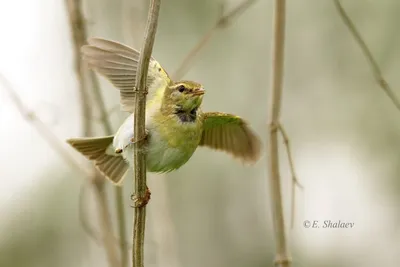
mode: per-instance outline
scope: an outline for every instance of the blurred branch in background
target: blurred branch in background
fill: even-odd
[[[93,117],[92,114],[89,92],[86,88],[85,76],[86,70],[82,67],[82,62],[78,57],[75,62],[75,67],[76,73],[78,77],[79,88],[79,92],[81,97],[81,106],[83,118],[83,132],[84,136],[89,136],[93,135],[92,124],[90,119]],[[67,7],[71,26],[71,31],[73,38],[75,51],[80,49],[80,44],[83,44],[85,42],[86,30],[84,24],[84,19],[82,16],[80,9],[80,0],[66,0]]]
[[[79,217],[83,228],[86,233],[96,241],[101,247],[102,243],[101,235],[94,230],[93,227],[90,222],[87,218],[87,211],[84,207],[85,204],[87,200],[86,199],[86,195],[87,189],[91,189],[92,187],[92,183],[93,182],[88,179],[80,188],[79,197],[79,202],[78,200],[79,206]]]
[[[249,8],[249,7],[258,0],[246,0],[239,5],[227,14],[223,15],[224,11],[224,4],[221,5],[221,14],[219,18],[213,27],[207,32],[203,36],[197,44],[190,50],[182,61],[179,65],[177,69],[172,76],[174,80],[180,80],[190,69],[193,64],[196,57],[210,40],[217,30],[226,28],[236,19]],[[116,105],[109,110],[108,113],[110,115],[119,110],[121,105]]]
[[[375,79],[378,84],[388,96],[398,110],[400,111],[400,102],[394,93],[390,86],[384,78],[380,69],[370,50],[358,31],[350,18],[341,4],[339,0],[333,0],[336,8],[341,18],[348,29],[358,45],[359,45],[362,52],[368,61]]]
[[[151,208],[148,208],[150,228],[149,226],[147,232],[151,231],[152,238],[157,241],[158,247],[156,250],[156,262],[157,266],[170,267],[178,267],[181,265],[178,253],[179,249],[177,245],[176,230],[171,214],[170,200],[171,196],[168,191],[167,180],[167,176],[163,174],[157,174],[147,173],[147,184],[155,196],[152,199]],[[141,45],[143,31],[146,18],[143,11],[145,8],[144,1],[123,0],[122,5],[122,12],[123,16],[121,29],[123,29],[124,42],[128,45],[134,47],[140,47]],[[116,105],[115,111],[120,110],[120,106]]]
[[[305,189],[299,181],[296,174],[294,166],[294,162],[292,156],[290,145],[289,138],[286,132],[286,131],[281,123],[279,123],[278,128],[282,136],[286,150],[286,153],[288,158],[290,170],[292,176],[292,180],[291,199],[292,197],[291,206],[291,228],[295,227],[294,226],[295,214],[295,189],[297,185],[301,190]]]
[[[177,80],[181,79],[187,72],[192,64],[193,64],[194,60],[199,53],[203,48],[210,40],[213,35],[218,31],[216,30],[222,29],[227,27],[244,12],[257,0],[245,0],[239,5],[228,13],[224,15],[225,4],[222,4],[221,9],[220,16],[213,27],[207,32],[204,35],[196,45],[192,49],[183,60],[173,75],[173,79]]]
[[[214,26],[207,32],[203,36],[200,40],[188,53],[182,61],[172,76],[174,80],[179,80],[188,72],[190,68],[193,64],[196,57],[205,46],[211,39],[211,38],[219,29],[223,29],[227,27],[236,19],[248,9],[251,5],[258,0],[245,0],[239,5],[228,13],[223,16],[224,10],[224,4],[221,5],[221,9],[220,16]],[[108,112],[109,115],[119,110],[120,106],[118,105],[111,108]]]
[[[99,179],[95,177],[101,174],[97,172],[90,171],[93,174],[89,174],[89,170],[86,170],[82,165],[75,161],[73,157],[68,154],[62,143],[45,123],[42,122],[35,112],[31,111],[25,107],[21,99],[4,76],[0,74],[0,79],[4,85],[3,87],[7,91],[18,110],[28,123],[35,127],[44,140],[49,143],[50,147],[54,149],[68,164],[71,168],[79,170],[85,177],[91,177],[90,180],[93,185]],[[119,266],[118,255],[114,245],[114,239],[111,232],[107,232],[109,237],[104,240],[108,241],[104,245],[108,254],[110,266]],[[107,230],[111,225],[109,218],[109,214],[107,210],[103,208],[101,208],[100,215],[100,221],[102,228]],[[104,191],[102,186],[96,184],[98,201],[100,207],[105,207],[104,206],[106,199],[104,196]]]
[[[146,19],[146,15],[147,15],[145,11],[147,7],[147,1],[142,1],[122,0],[121,9],[122,17],[122,21],[121,26],[123,38],[125,43],[130,46],[136,48],[140,47],[143,36],[143,32],[145,27]]]
[[[273,27],[272,48],[272,67],[269,111],[268,128],[268,156],[267,169],[270,182],[271,193],[270,193],[272,208],[272,216],[274,229],[276,249],[275,265],[279,267],[289,267],[291,262],[288,251],[286,242],[285,229],[281,189],[279,167],[278,133],[280,122],[279,124],[281,105],[281,99],[283,83],[284,65],[285,15],[285,0],[274,0],[273,20],[272,27]]]
[[[0,73],[0,79],[4,89],[8,94],[20,113],[27,122],[33,126],[54,151],[60,155],[60,156],[72,169],[80,171],[84,176],[89,176],[89,170],[86,169],[73,158],[67,151],[63,145],[62,141],[60,141],[50,128],[40,119],[34,111],[28,109],[23,103],[20,97],[17,93],[13,88],[10,82]]]
[[[152,53],[157,27],[161,0],[152,0],[150,4],[144,37],[144,42],[141,49],[139,59],[134,91],[136,93],[135,98],[133,131],[134,133],[134,179],[133,188],[135,209],[133,219],[133,236],[132,267],[144,267],[144,241],[145,233],[146,211],[146,206],[149,199],[149,191],[146,184],[146,159],[143,148],[146,133],[145,126],[146,104],[146,99],[147,89],[146,84],[150,59]]]
[[[92,116],[86,116],[88,109],[91,109],[88,94],[89,90],[87,84],[88,77],[90,79],[95,101],[100,111],[103,128],[107,135],[111,135],[113,130],[109,121],[106,109],[100,90],[100,85],[94,73],[88,71],[83,64],[80,54],[80,48],[85,44],[87,37],[85,21],[81,8],[82,5],[81,0],[66,0],[66,4],[70,21],[72,35],[75,55],[76,70],[78,77],[83,113],[84,126],[89,130],[92,123]],[[105,188],[105,179],[93,166],[94,177],[91,182],[96,189],[99,200],[100,219],[101,221],[104,241],[103,242],[107,253],[110,266],[119,266],[120,262],[118,258],[118,254],[114,246],[115,240],[113,233],[112,221],[110,215]],[[123,198],[123,192],[121,187],[115,187],[116,193],[117,212],[119,227],[121,258],[122,267],[128,266],[128,257],[125,239],[126,231]],[[93,135],[91,131],[85,131],[85,136]]]

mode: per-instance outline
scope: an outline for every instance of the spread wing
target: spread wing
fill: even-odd
[[[204,129],[200,145],[227,152],[235,157],[240,159],[246,163],[254,163],[260,158],[261,143],[259,139],[249,127],[244,120],[237,116],[230,114],[215,112],[204,113]]]
[[[134,49],[120,43],[108,40],[97,38],[92,38],[87,41],[90,44],[82,46],[81,50],[84,60],[88,63],[89,67],[93,69],[106,78],[120,91],[120,97],[121,109],[132,113],[134,109],[134,94],[133,89],[135,85],[140,52]],[[147,80],[148,94],[147,99],[152,99],[156,94],[160,93],[162,94],[165,88],[171,81],[167,73],[155,59],[151,58],[150,60]]]

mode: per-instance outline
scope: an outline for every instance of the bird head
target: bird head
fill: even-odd
[[[175,109],[179,109],[183,111],[190,111],[197,108],[201,105],[203,97],[205,91],[202,86],[202,85],[195,82],[189,81],[180,81],[171,84],[167,88],[164,94],[164,104],[166,104],[170,107],[174,107]]]

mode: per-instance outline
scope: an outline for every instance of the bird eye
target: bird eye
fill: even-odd
[[[186,88],[185,87],[184,85],[180,85],[178,88],[178,91],[182,93],[183,92],[184,92]]]

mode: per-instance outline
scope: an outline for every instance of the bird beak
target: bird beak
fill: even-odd
[[[197,96],[203,95],[205,92],[204,88],[201,87],[196,89],[192,92],[192,95]]]

